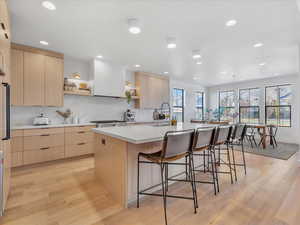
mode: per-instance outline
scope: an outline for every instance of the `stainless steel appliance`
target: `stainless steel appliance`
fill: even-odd
[[[11,134],[10,133],[10,85],[5,82],[1,82],[0,87],[0,111],[1,109],[0,116],[0,216],[2,216],[4,211],[6,200],[8,195],[10,175],[10,152],[9,143]]]
[[[44,116],[44,115],[42,112],[39,116],[34,118],[33,124],[38,126],[39,125],[49,125],[49,118]]]
[[[124,111],[124,121],[129,122],[134,122],[135,120],[135,112],[133,112],[129,109],[127,109],[125,113]]]

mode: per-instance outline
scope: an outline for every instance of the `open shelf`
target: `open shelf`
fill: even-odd
[[[64,91],[64,94],[67,95],[74,95],[87,96],[91,96],[93,95],[89,92],[77,91]]]

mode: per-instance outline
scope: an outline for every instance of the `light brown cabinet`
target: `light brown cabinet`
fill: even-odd
[[[12,85],[11,94],[11,101],[12,105],[22,105],[24,104],[24,100],[23,96],[24,90],[23,86],[24,82],[24,71],[23,73],[24,65],[24,56],[23,51],[12,49],[11,52],[11,60],[13,63],[13,65],[11,69],[11,87]]]
[[[61,54],[16,44],[12,44],[11,69],[12,67],[12,105],[39,106],[63,106],[63,55]]]
[[[0,150],[3,154],[2,165],[2,190],[0,198],[2,202],[2,208],[0,209],[1,213],[4,208],[5,210],[7,200],[9,193],[10,188],[11,166],[11,140],[2,140],[5,136],[6,125],[5,114],[6,105],[4,99],[6,99],[5,92],[5,88],[2,83],[6,83],[10,84],[10,47],[11,37],[10,28],[9,13],[6,0],[0,0],[0,25],[1,23],[0,30]]]
[[[34,53],[28,52],[24,52],[24,93],[23,91],[24,97],[24,105],[31,106],[40,106],[44,105],[45,101],[44,100],[44,86],[45,88],[44,81],[45,81],[44,76],[44,69],[45,57],[42,55]]]
[[[89,154],[93,153],[94,134],[90,130],[96,126],[76,126],[74,127],[48,128],[34,129],[14,130],[12,133],[12,166],[15,167],[37,163],[72,157]]]
[[[64,95],[63,92],[63,85],[64,81],[63,74],[63,60],[58,58],[53,57],[45,56],[45,105],[50,106],[62,106],[63,104],[63,99]]]
[[[135,103],[136,108],[152,109],[160,107],[162,103],[168,102],[169,104],[169,91],[170,93],[169,86],[169,79],[166,77],[161,76],[144,72],[136,72],[135,75],[135,81],[137,90],[137,94],[139,98],[139,99],[136,100],[136,105]]]

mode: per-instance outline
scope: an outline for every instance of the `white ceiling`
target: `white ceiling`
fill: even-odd
[[[90,60],[100,53],[106,59],[132,68],[136,64],[141,64],[141,70],[157,73],[170,72],[169,76],[179,79],[196,82],[203,85],[212,85],[273,76],[294,74],[298,73],[299,55],[298,45],[299,37],[299,18],[300,14],[295,0],[149,0],[52,0],[58,10],[50,11],[41,6],[42,0],[9,0],[9,5],[12,17],[12,33],[14,42],[41,47],[39,41],[44,40],[49,42],[47,49],[62,52],[68,56],[76,57],[85,60]],[[138,35],[129,34],[126,20],[133,17],[138,18],[142,24],[142,32]],[[166,39],[169,36],[177,38],[177,49],[166,49]],[[196,65],[191,52],[196,49],[200,49],[203,65]],[[235,27],[225,27],[225,22],[231,19],[236,19],[238,23]],[[264,48],[253,48],[253,43],[264,42]],[[258,66],[262,62],[267,62],[264,67]],[[196,76],[198,80],[192,80]]]

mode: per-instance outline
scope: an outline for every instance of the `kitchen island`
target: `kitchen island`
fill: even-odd
[[[125,208],[128,207],[129,203],[136,201],[137,171],[137,158],[139,152],[155,152],[161,149],[164,135],[168,131],[176,131],[200,128],[214,127],[215,125],[183,123],[176,126],[162,125],[146,125],[128,126],[112,127],[96,128],[92,129],[95,134],[95,175],[104,186],[109,193],[119,204]],[[149,164],[140,166],[140,186],[141,190],[160,183],[160,167],[154,164]],[[169,171],[169,177],[182,174],[183,176],[184,166],[178,166],[174,167],[170,166]],[[201,159],[196,160],[196,165],[201,164]],[[159,185],[156,190],[160,189]]]

